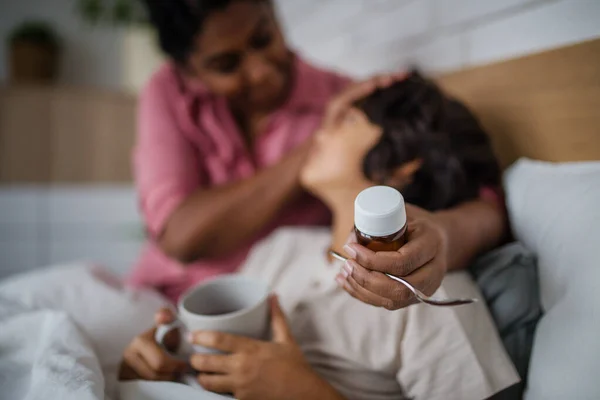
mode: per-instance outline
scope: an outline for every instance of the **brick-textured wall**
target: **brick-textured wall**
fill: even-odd
[[[335,68],[357,76],[364,76],[381,71],[395,70],[415,62],[430,71],[448,71],[541,50],[600,36],[600,0],[276,0],[290,41],[303,54],[317,63]],[[64,42],[61,83],[122,88],[130,85],[123,70],[123,41],[125,37],[123,30],[109,27],[89,27],[74,12],[71,0],[0,0],[0,36],[5,36],[14,25],[26,18],[44,18],[55,25]],[[0,37],[0,82],[7,77],[6,65],[7,49]],[[138,73],[146,77],[149,68],[143,68]],[[151,56],[148,62],[156,63]]]
[[[276,0],[290,41],[301,54],[321,65],[335,68],[356,76],[364,76],[383,71],[394,70],[416,64],[431,72],[449,71],[490,62],[556,47],[600,36],[600,0]]]

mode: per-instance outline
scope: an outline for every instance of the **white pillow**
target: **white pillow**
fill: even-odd
[[[537,328],[530,366],[526,400],[577,399],[600,399],[600,287],[600,162],[550,163],[521,159],[505,173],[504,180],[507,197],[507,206],[515,237],[536,254],[538,259],[541,298],[545,313]]]

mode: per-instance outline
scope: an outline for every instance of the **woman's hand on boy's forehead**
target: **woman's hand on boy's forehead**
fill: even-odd
[[[341,92],[330,101],[325,112],[322,127],[327,128],[336,125],[342,119],[345,114],[356,102],[369,95],[379,88],[385,88],[396,82],[403,80],[407,75],[406,71],[399,73],[378,75],[363,81],[358,82],[351,85]]]

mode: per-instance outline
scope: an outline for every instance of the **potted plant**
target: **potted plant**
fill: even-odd
[[[58,70],[59,44],[59,40],[52,27],[48,24],[42,21],[28,21],[17,26],[9,36],[10,66],[10,76],[12,82],[21,82],[52,83],[56,78]]]
[[[77,0],[77,7],[80,14],[84,20],[93,25],[101,23],[111,23],[115,25],[129,25],[142,23],[146,23],[146,16],[140,0]]]
[[[121,79],[123,87],[131,92],[136,93],[141,89],[147,80],[163,61],[164,57],[158,48],[156,34],[147,22],[147,16],[140,0],[78,0],[77,5],[80,15],[89,25],[111,25],[125,28],[123,34],[121,56],[122,63],[121,68]]]

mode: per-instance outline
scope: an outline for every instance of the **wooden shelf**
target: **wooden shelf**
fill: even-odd
[[[131,182],[130,157],[134,139],[136,97],[127,94],[87,88],[18,85],[0,87],[0,183],[60,183]]]

